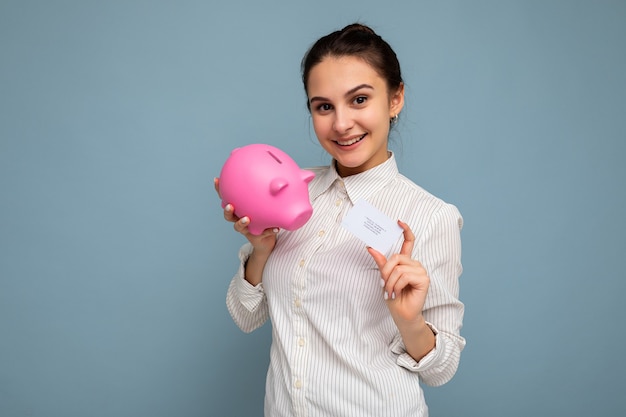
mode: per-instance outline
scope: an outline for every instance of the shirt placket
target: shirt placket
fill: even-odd
[[[306,320],[303,303],[303,296],[306,289],[306,271],[307,258],[304,253],[297,259],[292,284],[292,322],[294,331],[292,345],[293,362],[292,369],[292,398],[296,417],[307,417],[305,390],[305,382],[307,357],[306,340],[308,334]]]
[[[292,321],[294,332],[293,336],[292,397],[296,417],[306,417],[308,413],[306,401],[307,365],[310,358],[310,332],[306,315],[305,294],[307,282],[310,276],[309,264],[313,255],[324,246],[325,241],[330,237],[332,230],[336,229],[349,205],[345,203],[348,198],[343,181],[339,181],[334,187],[334,191],[327,196],[330,200],[321,205],[328,211],[317,217],[321,221],[314,225],[312,236],[307,245],[303,245],[301,254],[297,258],[292,286],[293,301],[292,310]]]

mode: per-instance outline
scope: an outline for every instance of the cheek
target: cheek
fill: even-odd
[[[381,126],[389,122],[390,117],[388,116],[389,112],[388,107],[382,106],[372,106],[368,108],[367,114],[364,114],[364,119],[370,124],[376,126]]]
[[[329,118],[313,117],[312,118],[313,129],[318,137],[323,136],[329,132],[331,128],[331,126],[329,122]]]

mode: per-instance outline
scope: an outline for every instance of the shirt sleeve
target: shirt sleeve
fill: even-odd
[[[391,343],[391,350],[398,355],[396,363],[410,371],[418,373],[420,378],[426,385],[433,386],[443,385],[453,377],[458,367],[461,352],[466,344],[465,340],[460,334],[464,312],[464,306],[459,299],[459,278],[462,272],[460,231],[463,224],[462,218],[456,207],[446,203],[442,208],[435,213],[426,231],[422,236],[415,257],[425,266],[430,278],[430,286],[423,313],[425,320],[435,335],[435,348],[418,362],[409,355],[399,334]]]
[[[245,278],[245,265],[252,251],[252,247],[248,242],[240,248],[239,255],[240,264],[236,274],[232,279],[227,292],[226,303],[229,313],[238,327],[243,331],[248,333],[262,326],[267,320],[269,316],[267,302],[262,283],[255,286],[251,285]]]

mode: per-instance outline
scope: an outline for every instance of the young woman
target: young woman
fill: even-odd
[[[460,336],[464,307],[459,300],[459,277],[462,271],[460,232],[463,220],[457,209],[430,194],[399,173],[393,153],[388,148],[389,130],[396,122],[404,104],[404,86],[398,61],[391,47],[367,26],[353,24],[319,39],[310,49],[302,60],[302,77],[316,137],[332,159],[331,165],[312,169],[317,174],[308,187],[314,215],[302,228],[292,232],[270,228],[258,236],[248,233],[248,217],[235,217],[232,205],[225,206],[224,217],[249,240],[240,251],[241,265],[228,290],[227,306],[235,322],[245,332],[253,331],[270,318],[272,323],[271,359],[266,382],[265,416],[340,416],[405,417],[428,416],[428,411],[419,381],[432,386],[444,384],[455,375],[465,340]],[[364,199],[398,223],[404,233],[387,256],[368,247],[341,226],[342,219],[358,199]]]

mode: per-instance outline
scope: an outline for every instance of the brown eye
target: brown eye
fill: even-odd
[[[367,101],[367,97],[363,96],[359,96],[354,99],[355,104],[363,104]]]
[[[321,111],[328,111],[332,109],[332,106],[330,104],[326,103],[325,103],[318,106],[318,110]]]

